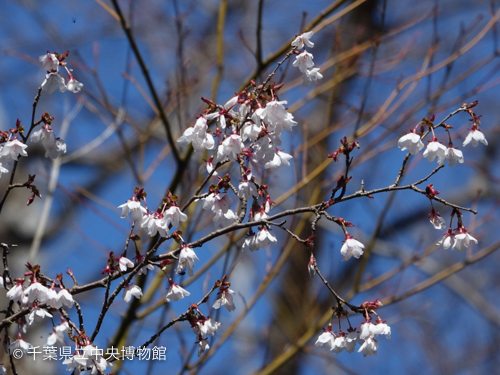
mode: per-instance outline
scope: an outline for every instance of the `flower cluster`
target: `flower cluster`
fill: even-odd
[[[477,239],[470,235],[467,230],[463,225],[460,220],[458,226],[454,231],[450,227],[447,233],[444,234],[442,239],[435,246],[441,246],[445,249],[451,248],[456,250],[460,252],[466,249],[470,246],[471,242],[478,243]]]
[[[298,50],[305,48],[304,45],[310,48],[314,48],[314,44],[310,40],[313,34],[313,31],[310,31],[297,36],[291,44],[291,45],[296,48],[296,59],[293,64],[294,67],[298,67],[302,74],[303,82],[303,86],[309,86],[315,83],[318,79],[322,79],[324,77],[319,72],[319,68],[313,68],[314,64],[313,59],[313,55],[308,52],[304,49],[300,54]]]
[[[41,69],[47,71],[45,78],[41,85],[42,89],[46,90],[50,95],[58,86],[60,92],[69,91],[76,93],[82,90],[83,84],[74,78],[70,70],[67,66],[67,64],[64,60],[68,57],[69,51],[68,51],[63,54],[59,54],[55,52],[51,53],[47,51],[47,54],[39,57],[39,60],[42,64]],[[59,70],[61,66],[64,67],[68,75],[67,81],[63,76],[60,75]]]
[[[350,327],[345,333],[340,329],[338,334],[332,330],[331,322],[328,326],[315,342],[315,346],[325,346],[336,355],[344,350],[350,353],[354,351],[357,343],[360,345],[358,352],[362,352],[364,357],[374,355],[376,355],[378,347],[377,336],[382,335],[389,339],[391,338],[391,328],[383,321],[378,317],[375,324],[372,323],[369,314],[374,312],[373,310],[382,305],[379,301],[366,302],[360,306],[365,307],[365,313],[366,319],[361,325],[359,333],[357,329]]]
[[[210,348],[208,341],[208,334],[215,338],[215,333],[216,333],[221,324],[213,320],[209,317],[205,317],[198,308],[197,304],[192,304],[187,315],[187,318],[196,336],[197,341],[198,345],[198,356],[200,356],[206,351]]]

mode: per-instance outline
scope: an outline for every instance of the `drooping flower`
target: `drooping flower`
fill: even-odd
[[[42,128],[32,133],[30,140],[35,143],[39,142],[41,141],[46,151],[45,158],[50,157],[55,160],[60,154],[66,153],[66,143],[61,138],[56,138],[54,132],[49,128],[42,127]]]
[[[464,163],[463,153],[461,151],[451,146],[447,148],[446,155],[445,157],[451,167],[456,166],[457,162],[462,163]]]
[[[176,301],[190,295],[190,292],[179,286],[179,284],[173,282],[173,280],[169,278],[170,287],[169,288],[166,297],[166,302],[171,302],[171,300]]]
[[[28,355],[33,354],[33,346],[29,343],[23,340],[20,332],[18,335],[18,339],[13,342],[9,345],[9,354],[13,355],[11,354],[15,351],[14,350],[18,349],[22,350],[25,355]]]
[[[429,143],[426,149],[423,154],[423,157],[428,159],[428,161],[432,162],[437,156],[437,160],[438,164],[443,164],[445,159],[446,151],[446,147],[440,143],[434,138],[432,142]]]
[[[312,61],[313,57],[314,56],[306,51],[304,51],[298,55],[296,55],[296,59],[293,63],[293,67],[298,67],[299,69],[302,73],[306,73],[307,69],[311,68],[314,66],[314,62]]]
[[[325,345],[329,347],[329,350],[333,350],[335,346],[335,339],[336,337],[334,333],[331,328],[330,324],[319,337],[315,343],[315,346],[321,346]]]
[[[343,257],[342,261],[346,261],[350,259],[352,257],[359,259],[359,257],[363,254],[363,250],[365,246],[360,242],[356,240],[347,233],[345,238],[344,243],[341,249],[341,253]]]
[[[57,297],[57,302],[55,306],[54,307],[58,309],[59,308],[63,306],[63,305],[69,308],[72,308],[75,302],[74,301],[73,297],[69,292],[67,289],[62,289],[58,292]]]
[[[123,291],[123,298],[124,302],[128,303],[131,300],[132,296],[138,299],[142,298],[142,291],[140,287],[136,285],[132,284],[127,284],[129,285],[126,285]]]
[[[453,244],[453,248],[460,252],[468,248],[470,244],[471,241],[476,243],[477,245],[478,241],[468,233],[465,227],[459,225],[459,227],[457,230],[457,234],[454,235],[455,240]]]
[[[319,68],[312,68],[314,69],[306,70],[306,71],[302,76],[303,80],[302,84],[305,88],[316,83],[317,81],[318,80],[323,78],[323,74],[319,73]]]
[[[471,142],[474,147],[478,146],[478,142],[482,143],[486,146],[488,146],[488,143],[484,135],[485,134],[478,129],[477,130],[477,126],[473,126],[473,127],[468,134],[464,142],[463,141],[463,146],[465,146]]]
[[[194,262],[195,260],[199,261],[197,256],[193,249],[184,244],[179,254],[179,258],[178,265],[176,271],[177,274],[183,272],[187,269],[189,276],[193,276]]]
[[[123,256],[121,256],[117,259],[119,267],[119,268],[121,272],[126,272],[127,270],[127,268],[132,268],[134,267],[134,263],[130,260],[127,258]]]
[[[443,246],[444,249],[447,249],[453,246],[454,246],[455,240],[454,235],[451,228],[449,228],[448,232],[444,234],[442,239],[437,243],[436,242],[436,246]]]
[[[232,294],[235,292],[227,287],[222,287],[219,293],[217,294],[220,294],[219,298],[215,301],[212,307],[215,309],[218,309],[223,306],[227,309],[228,312],[235,310],[235,307]]]
[[[24,144],[17,139],[13,139],[13,140],[6,142],[0,150],[0,158],[4,158],[7,160],[11,159],[17,161],[19,156],[28,156],[26,149],[28,146]]]
[[[444,220],[439,214],[439,213],[434,210],[432,207],[431,214],[429,214],[429,218],[431,223],[434,227],[435,229],[439,230],[443,230],[446,228],[446,224]]]
[[[409,150],[410,154],[414,155],[418,153],[420,150],[424,148],[424,144],[422,143],[421,138],[418,134],[414,132],[411,132],[401,137],[398,141],[398,146],[402,151]]]
[[[180,223],[180,222],[184,222],[188,219],[187,215],[182,212],[178,206],[171,206],[169,209],[164,212],[164,215],[166,219],[166,223],[167,227],[171,222],[174,227],[179,227]]]
[[[64,77],[63,77],[57,72],[49,72],[48,74],[47,72],[45,79],[42,83],[41,85],[42,89],[47,90],[50,95],[56,88],[57,87],[59,88],[60,92],[63,92],[67,90]]]
[[[77,93],[81,91],[81,90],[84,85],[73,77],[71,74],[70,77],[66,85],[67,90],[73,92],[73,93]]]
[[[47,299],[48,288],[47,288],[38,282],[32,282],[30,286],[24,290],[24,295],[28,296],[28,300],[30,304],[31,303],[37,298],[38,302],[45,303]]]
[[[46,317],[52,318],[54,316],[44,309],[39,307],[36,304],[28,315],[28,324],[31,325],[35,321],[35,317],[37,321],[38,321]]]
[[[297,48],[298,49],[302,49],[304,46],[304,44],[310,48],[314,48],[314,42],[313,44],[310,40],[314,33],[313,31],[310,31],[297,36],[291,44],[292,46]]]
[[[255,241],[259,248],[266,248],[271,244],[275,245],[277,242],[276,238],[265,226],[257,233]]]
[[[207,133],[208,125],[206,117],[202,116],[195,123],[194,127],[189,127],[177,141],[179,143],[184,146],[192,142],[193,147],[195,151],[200,152],[206,149],[213,149],[215,146],[214,138],[211,134]]]
[[[147,210],[143,207],[141,205],[140,201],[138,201],[134,199],[128,199],[127,202],[117,207],[122,209],[121,218],[125,218],[130,212],[133,219],[133,220],[140,224],[141,223],[143,218],[143,214],[147,213]]]
[[[39,55],[39,60],[42,64],[41,68],[42,70],[51,71],[58,71],[59,69],[59,61],[55,54],[51,53],[47,53],[47,54],[40,56]]]
[[[377,340],[371,337],[368,337],[361,346],[358,350],[358,352],[362,352],[364,357],[374,355],[376,355],[378,344]]]

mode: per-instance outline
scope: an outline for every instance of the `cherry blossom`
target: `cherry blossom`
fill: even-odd
[[[63,77],[57,72],[49,72],[48,74],[47,72],[45,79],[42,83],[41,85],[42,89],[46,90],[50,94],[58,87],[61,93],[67,90],[64,77]]]
[[[259,248],[266,248],[270,245],[273,244],[273,245],[277,244],[277,240],[275,236],[265,227],[264,227],[257,233],[255,241]]]
[[[424,144],[422,143],[421,138],[419,135],[414,132],[412,132],[405,135],[398,140],[398,147],[403,151],[409,149],[410,154],[414,155],[418,153],[420,150],[424,148]]]
[[[307,87],[316,83],[317,81],[318,80],[323,78],[323,74],[319,73],[319,68],[314,68],[310,70],[308,70],[304,73],[302,77],[303,79],[302,86]]]
[[[330,348],[328,349],[332,351],[335,346],[335,341],[336,337],[334,333],[331,329],[331,325],[329,325],[319,337],[315,343],[315,346],[321,346],[326,345]]]
[[[432,207],[431,214],[429,214],[429,218],[431,223],[434,227],[435,229],[439,230],[443,230],[446,228],[446,224],[444,220],[439,214],[439,213],[434,210]]]
[[[74,300],[72,295],[71,295],[67,289],[62,289],[58,292],[57,297],[57,303],[53,306],[58,309],[62,307],[63,305],[69,308],[72,308],[74,304]]]
[[[190,292],[181,287],[176,283],[174,283],[170,278],[169,280],[170,286],[167,293],[166,298],[166,302],[171,302],[171,300],[176,301],[190,295]]]
[[[74,76],[70,75],[69,79],[66,85],[67,90],[73,92],[73,93],[77,93],[81,91],[81,90],[84,85],[73,77]]]
[[[140,287],[136,285],[132,284],[127,284],[129,285],[126,285],[123,291],[123,298],[124,302],[128,303],[131,300],[132,296],[138,299],[142,298],[142,291]]]
[[[186,268],[189,276],[193,276],[194,262],[199,260],[192,248],[188,247],[187,245],[183,245],[179,254],[179,258],[178,265],[176,271],[177,274],[185,272]]]
[[[455,234],[454,238],[455,240],[452,247],[458,251],[460,252],[468,248],[469,246],[471,241],[476,243],[477,245],[478,241],[468,233],[465,227],[461,226],[457,229],[457,234]]]
[[[42,70],[51,71],[58,71],[59,69],[59,61],[55,54],[53,53],[47,53],[47,54],[40,56],[39,55],[39,60],[42,64],[41,68]]]
[[[222,287],[220,293],[219,291],[220,296],[214,303],[212,307],[215,309],[219,309],[222,305],[226,308],[228,312],[234,311],[235,307],[232,294],[235,292],[228,288],[227,288]]]
[[[377,350],[378,346],[378,342],[373,338],[368,336],[358,350],[358,352],[362,352],[364,357],[374,355],[376,355]]]
[[[351,237],[349,234],[346,234],[346,239],[345,237],[344,243],[341,249],[341,253],[343,257],[342,261],[346,261],[350,259],[352,257],[359,259],[359,257],[363,254],[363,250],[365,246],[360,242]]]
[[[315,65],[314,64],[312,60],[314,56],[306,51],[303,51],[300,55],[296,55],[296,59],[293,63],[293,67],[298,67],[301,72],[304,73],[308,70],[307,69],[311,68]]]
[[[54,316],[53,315],[46,311],[46,310],[35,305],[35,306],[28,315],[28,324],[31,325],[35,321],[35,317],[37,322],[42,319],[46,317],[52,318]]]
[[[446,147],[440,143],[434,138],[432,142],[429,143],[426,149],[423,154],[423,157],[426,158],[431,162],[437,157],[437,160],[438,164],[443,164],[444,162],[446,151]]]
[[[451,167],[456,166],[457,162],[462,163],[464,163],[464,160],[463,155],[461,151],[450,146],[447,150],[446,153],[446,159]]]
[[[53,332],[48,336],[46,345],[48,346],[52,346],[56,344],[57,343],[64,344],[64,333],[68,331],[69,330],[69,326],[68,322],[64,321],[64,322],[60,324],[55,327],[53,327]]]
[[[132,268],[134,267],[134,263],[132,261],[125,257],[122,256],[117,259],[120,271],[122,272],[126,272],[127,270],[127,268]]]
[[[137,200],[133,198],[134,199],[130,199],[125,203],[117,207],[122,209],[121,218],[125,218],[130,212],[131,214],[132,218],[135,222],[140,223],[141,223],[143,218],[143,214],[147,214],[147,210],[143,207],[141,205],[140,201]]]
[[[39,302],[44,303],[47,299],[48,288],[37,282],[32,282],[29,287],[25,289],[24,294],[24,295],[28,296],[28,300],[30,304],[31,303],[35,300],[35,297]]]
[[[66,143],[61,138],[56,138],[54,132],[49,128],[42,127],[42,128],[32,133],[30,140],[35,143],[39,142],[41,141],[46,151],[45,156],[46,158],[50,157],[55,160],[60,154],[66,153]]]
[[[17,282],[15,286],[14,286],[7,292],[6,297],[15,302],[21,302],[22,297],[24,294],[24,288],[22,282]]]
[[[465,146],[470,143],[472,142],[472,144],[475,148],[478,145],[478,141],[482,143],[486,146],[488,146],[488,143],[484,135],[485,134],[478,129],[477,130],[477,126],[473,126],[473,127],[468,134],[464,142],[463,141],[463,146]]]
[[[14,350],[18,349],[22,350],[25,355],[31,355],[33,351],[33,346],[29,343],[23,340],[20,332],[18,335],[18,339],[13,342],[9,345],[9,353],[11,356],[14,351]]]
[[[209,350],[210,347],[208,343],[208,338],[200,338],[200,339],[198,342],[198,357],[200,357],[205,351]]]
[[[436,246],[443,246],[444,249],[447,249],[451,247],[454,247],[455,240],[454,235],[451,229],[452,228],[450,228],[447,233],[444,234],[442,239],[437,243],[436,242]]]
[[[186,214],[182,213],[182,212],[178,206],[171,206],[169,209],[164,212],[164,216],[166,220],[166,225],[168,226],[171,222],[174,227],[179,227],[181,221],[182,222],[186,222],[188,218]]]
[[[218,148],[218,154],[217,159],[222,161],[224,154],[232,161],[237,161],[237,155],[240,154],[244,146],[242,139],[238,134],[232,134],[226,138]]]
[[[147,229],[148,235],[152,237],[159,233],[160,236],[164,237],[168,236],[169,232],[167,221],[163,214],[157,212],[152,213],[144,215],[142,220],[141,227]]]
[[[6,160],[10,159],[16,161],[17,161],[19,156],[28,156],[26,149],[28,146],[24,144],[17,139],[15,139],[10,141],[6,142],[0,150],[0,158],[4,158]]]
[[[304,44],[310,48],[314,48],[314,43],[310,42],[310,38],[312,37],[314,33],[313,31],[310,31],[297,36],[291,44],[292,46],[297,48],[298,49],[302,49],[304,46]]]
[[[184,146],[192,142],[193,147],[195,151],[200,152],[206,149],[212,149],[216,146],[212,135],[207,132],[208,127],[207,120],[203,115],[195,123],[194,127],[190,127],[186,129],[184,133],[177,141],[179,143]]]
[[[273,159],[265,164],[264,167],[267,169],[274,169],[278,168],[282,165],[290,166],[289,160],[293,158],[292,156],[284,152],[277,149],[276,148],[276,152],[274,155]]]

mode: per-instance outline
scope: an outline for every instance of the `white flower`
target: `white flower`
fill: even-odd
[[[363,356],[365,357],[367,356],[376,355],[377,350],[378,346],[378,342],[374,339],[372,337],[368,337],[361,346],[358,350],[358,352],[363,352]]]
[[[167,227],[171,222],[174,227],[179,227],[180,222],[186,222],[188,218],[186,214],[182,213],[179,207],[177,206],[172,206],[167,210],[165,211],[164,215],[166,218]]]
[[[212,307],[215,309],[219,309],[222,305],[226,308],[228,312],[235,310],[235,307],[232,294],[235,292],[228,288],[221,288],[220,296],[214,303]]]
[[[347,234],[346,238],[343,245],[341,249],[341,253],[343,257],[342,261],[346,261],[348,260],[353,256],[358,259],[363,254],[363,250],[365,246],[360,242],[351,237]]]
[[[293,67],[298,67],[299,69],[302,73],[306,73],[306,72],[308,68],[313,68],[314,64],[312,60],[314,56],[306,51],[303,51],[300,55],[296,55],[296,59],[293,63]]]
[[[245,141],[247,140],[254,141],[258,138],[259,135],[262,130],[262,125],[261,127],[260,120],[257,124],[252,121],[248,121],[246,122],[245,122],[241,130],[242,140]]]
[[[264,167],[267,169],[275,169],[281,166],[282,165],[290,166],[289,160],[293,158],[292,156],[288,154],[277,149],[276,148],[276,152],[274,155],[273,159],[265,164]]]
[[[127,202],[117,207],[122,209],[121,218],[125,218],[131,211],[131,215],[134,221],[141,223],[143,218],[143,214],[147,213],[147,210],[143,207],[141,205],[140,201],[129,199]]]
[[[426,149],[423,154],[423,157],[428,159],[428,161],[432,162],[436,157],[438,158],[437,162],[439,163],[437,164],[443,164],[444,162],[446,151],[446,147],[440,143],[435,140],[433,140],[433,141],[429,143]]]
[[[194,260],[200,261],[199,260],[192,248],[191,248],[186,245],[184,245],[180,251],[178,265],[176,271],[177,275],[178,274],[185,271],[187,267],[189,277],[190,276],[193,276]]]
[[[345,349],[346,345],[346,340],[345,336],[341,333],[341,335],[340,335],[335,338],[333,347],[330,349],[333,353],[337,354],[341,352]]]
[[[243,244],[242,246],[242,250],[246,248],[247,248],[251,251],[255,251],[259,250],[259,246],[256,242],[256,238],[253,232],[251,232],[245,239]]]
[[[134,267],[134,263],[132,261],[125,257],[121,256],[122,257],[118,258],[118,262],[120,271],[123,272],[127,271],[127,268],[132,268]]]
[[[220,322],[213,321],[210,317],[202,322],[198,321],[198,326],[197,326],[193,328],[195,332],[195,333],[203,335],[203,336],[208,335],[212,335],[212,337],[215,337],[215,334],[221,324]]]
[[[60,92],[64,92],[67,89],[64,78],[56,72],[51,72],[46,74],[46,78],[45,79],[42,83],[41,85],[42,89],[47,90],[50,95],[53,91],[54,91],[56,87],[59,87]]]
[[[461,151],[452,147],[449,147],[446,152],[446,159],[451,167],[456,166],[457,162],[462,163],[464,163],[464,160],[463,155]]]
[[[302,75],[303,81],[302,86],[307,87],[311,85],[316,83],[318,79],[322,79],[323,75],[319,72],[319,68],[314,68],[310,70],[308,70]]]
[[[424,148],[424,144],[422,143],[421,138],[418,134],[412,132],[405,135],[398,140],[398,146],[403,152],[407,149],[409,149],[410,154],[414,155],[418,153],[420,150]]]
[[[170,287],[168,290],[166,297],[166,302],[171,302],[171,300],[176,301],[190,295],[190,292],[189,292],[181,287],[177,284],[170,280]]]
[[[198,343],[198,357],[200,357],[205,351],[209,350],[210,347],[208,343],[208,339],[206,337],[204,340],[202,337]]]
[[[219,158],[220,160],[222,155],[227,155],[231,161],[237,161],[237,155],[241,153],[242,149],[245,147],[240,136],[237,134],[232,134],[224,140],[218,149]]]
[[[385,323],[379,320],[375,326],[374,324],[372,328],[371,326],[371,330],[375,338],[376,338],[380,335],[385,335],[389,340],[391,337],[391,328]]]
[[[455,241],[453,244],[453,248],[460,252],[464,250],[469,247],[471,241],[475,242],[476,244],[478,243],[477,239],[476,239],[469,234],[470,233],[464,232],[466,233],[460,233],[455,235]]]
[[[60,138],[56,138],[54,132],[45,128],[42,128],[37,131],[31,134],[30,140],[35,143],[41,141],[46,151],[45,158],[50,157],[55,160],[62,152],[62,154],[66,153],[66,145],[64,141]]]
[[[22,143],[17,139],[9,141],[4,144],[0,151],[0,158],[15,160],[17,161],[19,156],[28,156],[26,149],[28,146]]]
[[[22,283],[16,283],[16,285],[11,288],[7,293],[6,296],[11,300],[15,302],[21,302],[22,297],[24,294],[24,289]]]
[[[31,310],[31,311],[28,316],[28,321],[29,325],[33,325],[32,324],[35,320],[35,318],[37,318],[37,322],[41,319],[42,319],[46,317],[52,318],[54,316],[48,312],[44,309],[37,306]]]
[[[47,54],[40,56],[39,55],[39,60],[42,64],[41,69],[43,70],[50,71],[54,71],[52,70],[58,71],[59,69],[59,61],[55,54],[51,53],[47,53]]]
[[[475,148],[478,144],[478,142],[482,142],[486,147],[488,144],[483,132],[482,132],[478,129],[473,127],[469,133],[468,134],[463,144],[464,147],[472,141],[472,144]]]
[[[247,201],[252,198],[252,196],[257,196],[257,190],[254,183],[250,181],[246,180],[241,180],[238,189],[238,197],[242,198],[243,196]]]
[[[304,44],[309,47],[312,48],[314,47],[314,43],[310,42],[310,38],[312,37],[314,33],[313,31],[310,31],[297,36],[291,44],[292,46],[297,48],[298,49],[302,49],[304,46]]]
[[[263,227],[259,232],[256,237],[255,241],[259,248],[266,248],[271,244],[275,245],[277,242],[277,240],[275,236],[271,234],[269,230],[265,227]]]
[[[53,328],[53,332],[48,336],[46,346],[52,346],[56,344],[58,342],[62,344],[64,344],[64,333],[68,331],[69,327],[68,321],[67,323],[66,321]]]
[[[31,303],[37,298],[39,302],[44,303],[45,303],[48,297],[48,288],[37,282],[33,282],[24,292],[24,295],[29,297],[28,298],[29,303]]]
[[[84,85],[82,83],[70,76],[70,78],[67,83],[66,87],[68,91],[70,91],[74,93],[79,93]]]
[[[21,334],[19,334],[18,339],[13,342],[9,345],[9,354],[11,354],[12,356],[13,351],[17,349],[21,349],[22,350],[24,354],[32,354],[33,352],[33,346],[22,339]]]
[[[123,298],[124,302],[128,303],[131,300],[132,296],[133,296],[139,300],[142,296],[142,291],[140,287],[136,285],[132,284],[128,284],[124,289],[123,294]]]
[[[436,242],[436,246],[443,246],[444,249],[447,249],[451,247],[454,247],[455,239],[453,234],[450,229],[447,233],[444,234],[442,239],[437,243]]]
[[[76,354],[74,355],[65,359],[62,363],[67,366],[66,370],[69,371],[74,371],[75,375],[79,375],[82,370],[82,366],[86,369],[91,362],[91,359],[84,355],[80,354]]]
[[[329,348],[329,350],[333,350],[335,346],[335,340],[336,336],[335,335],[331,330],[331,326],[330,326],[320,335],[315,343],[315,346],[322,346],[326,344]]]
[[[144,216],[141,224],[141,228],[147,228],[148,235],[152,237],[158,233],[162,237],[168,237],[169,231],[166,219],[162,213],[155,212]]]
[[[2,174],[7,173],[10,171],[7,169],[3,166],[2,167],[2,162],[0,162],[0,178]]]
[[[182,145],[186,145],[192,143],[193,147],[195,151],[200,152],[206,149],[212,149],[216,146],[212,135],[207,132],[208,125],[207,120],[204,116],[201,116],[196,122],[194,127],[190,127],[184,131],[184,134],[176,141]]]
[[[359,333],[354,329],[348,329],[348,333],[346,337],[346,350],[350,353],[352,353],[354,350],[359,337]]]
[[[62,289],[58,292],[57,297],[57,303],[54,307],[58,309],[59,308],[63,305],[69,308],[72,308],[74,304],[74,300],[72,296],[68,291],[67,289]]]
[[[92,360],[93,365],[91,371],[91,375],[103,374],[107,367],[112,367],[112,364],[107,361],[104,357],[100,356],[98,357],[100,358]]]
[[[439,230],[443,230],[446,228],[446,224],[443,218],[432,208],[431,214],[429,214],[429,218],[431,223],[434,227],[435,229]]]
[[[151,264],[146,264],[145,266],[141,267],[137,274],[138,275],[142,275],[142,274],[146,275],[149,269],[150,270],[154,270],[154,266]]]

